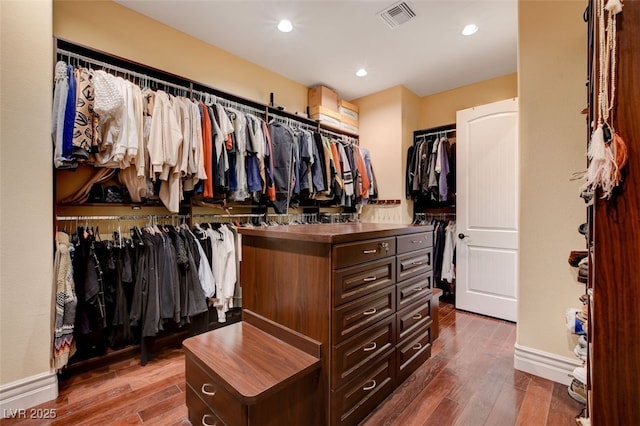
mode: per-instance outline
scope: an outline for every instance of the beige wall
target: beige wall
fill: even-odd
[[[111,1],[95,1],[85,2],[54,0],[53,32],[54,36],[94,48],[199,82],[217,89],[264,104],[269,104],[269,93],[274,91],[276,104],[286,106],[288,112],[302,112],[306,110],[307,100],[307,87],[178,31]],[[113,23],[126,30],[117,30]]]
[[[400,169],[396,171],[396,180],[399,186],[399,197],[402,201],[402,223],[411,223],[413,219],[413,201],[409,201],[405,199],[406,188],[405,179],[405,170],[407,158],[407,150],[413,143],[413,132],[422,128],[420,124],[420,118],[423,112],[421,108],[421,102],[422,99],[403,86],[402,99],[402,146],[401,148],[402,160]]]
[[[399,183],[397,177],[398,169],[402,162],[402,102],[403,86],[396,86],[385,90],[351,101],[359,107],[359,123],[361,144],[370,150],[377,181],[379,199],[397,199],[399,195]],[[399,207],[380,208],[368,206],[363,209],[363,221],[399,223],[401,214]]]
[[[423,97],[421,103],[421,113],[419,125],[418,129],[423,129],[456,123],[456,112],[463,109],[511,98],[516,97],[518,93],[517,88],[517,74],[515,73],[503,76]]]
[[[397,86],[351,101],[359,106],[360,114],[360,137],[361,145],[370,149],[378,184],[379,200],[401,200],[400,205],[384,206],[386,205],[364,206],[362,217],[363,221],[383,223],[410,223],[413,215],[411,202],[405,200],[405,186],[404,173],[407,149],[412,144],[413,133],[418,127],[420,112],[420,98],[404,86]]]
[[[567,260],[570,251],[585,249],[585,240],[577,231],[578,226],[586,220],[586,208],[579,196],[580,182],[569,182],[571,173],[586,169],[586,129],[585,116],[579,113],[586,105],[586,25],[581,18],[587,1],[525,1],[519,0],[519,56],[518,65],[520,116],[520,248],[518,334],[516,344],[575,359],[571,352],[575,339],[565,331],[563,316],[567,307],[580,307],[577,298],[585,286],[576,282],[576,269],[569,266]]]
[[[52,84],[51,3],[47,2],[0,1],[0,65],[0,109],[0,314],[0,385],[51,371],[50,359],[52,340],[51,316],[52,312],[52,189],[50,119]]]

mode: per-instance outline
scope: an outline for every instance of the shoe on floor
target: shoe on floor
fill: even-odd
[[[580,311],[579,309],[571,308],[566,310],[566,326],[568,331],[572,333],[577,335],[581,335],[586,334],[586,323],[578,318],[577,315]]]
[[[585,361],[586,361],[587,357],[587,349],[586,347],[582,347],[578,344],[579,345],[576,345],[574,349],[574,353],[580,360]]]
[[[587,339],[585,335],[580,335],[578,339],[578,345],[581,347],[586,348],[587,346]]]
[[[578,229],[579,233],[586,236],[588,232],[588,223],[584,222],[586,223],[581,224]]]
[[[583,251],[571,251],[568,260],[569,264],[574,267],[578,267],[580,261],[588,256],[588,252],[585,250]]]
[[[587,394],[586,390],[586,386],[574,378],[571,383],[568,387],[568,394],[576,401],[584,405],[586,405]]]
[[[586,385],[587,380],[587,376],[586,367],[584,366],[579,366],[581,367],[576,367],[573,371],[573,378],[577,380],[584,385]]]

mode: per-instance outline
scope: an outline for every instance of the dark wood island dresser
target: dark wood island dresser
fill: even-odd
[[[432,291],[432,227],[385,224],[352,224],[289,225],[258,228],[241,228],[242,242],[241,277],[243,308],[284,326],[321,343],[320,370],[318,389],[319,418],[309,422],[322,425],[357,424],[373,411],[393,390],[430,356],[432,333],[431,299]]]

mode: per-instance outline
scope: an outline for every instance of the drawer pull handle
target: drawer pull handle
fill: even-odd
[[[208,383],[204,383],[201,388],[201,392],[206,395],[210,396],[214,396],[216,393],[216,391],[215,390],[211,391],[207,391],[206,388],[208,386],[212,386],[213,388],[213,385]]]
[[[417,343],[416,345],[412,347],[412,349],[417,351],[418,350],[422,349],[422,345],[421,343]]]
[[[375,380],[371,380],[371,384],[372,383],[370,386],[366,386],[362,388],[362,390],[367,391],[374,389],[376,386],[377,385]]]
[[[415,244],[421,244],[424,242],[421,240],[412,240],[412,243]]]
[[[412,262],[412,265],[417,266],[421,265],[425,262],[419,261],[415,261],[417,262]]]
[[[422,314],[417,314],[413,316],[412,319],[417,320],[423,319],[421,318],[423,317]]]
[[[377,253],[377,249],[372,249],[368,250],[363,250],[363,254],[370,254]]]
[[[365,346],[363,349],[364,352],[366,352],[374,350],[378,347],[377,346],[376,342],[372,342],[370,346]]]
[[[375,276],[370,276],[372,277],[367,277],[362,280],[365,282],[371,282],[377,280],[377,277]]]
[[[214,415],[208,414],[204,414],[202,418],[202,425],[205,426],[217,426],[218,424],[218,422]],[[205,420],[210,417],[213,418],[214,422],[215,423],[209,423]]]
[[[363,312],[363,315],[367,316],[375,314],[377,311],[377,309],[375,308],[371,308],[373,309]]]
[[[418,292],[423,290],[423,288],[421,287],[417,287],[413,289],[413,291]]]

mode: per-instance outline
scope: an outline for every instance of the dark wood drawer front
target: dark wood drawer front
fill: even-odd
[[[416,333],[410,335],[402,345],[398,345],[396,352],[398,371],[396,387],[410,376],[424,361],[430,357],[431,349],[431,328],[428,324],[416,330]]]
[[[336,391],[332,391],[332,406],[331,410],[332,414],[332,424],[341,424],[356,425],[368,415],[391,393],[393,389],[395,370],[395,355],[392,353],[386,357],[340,389]]]
[[[397,344],[402,344],[405,338],[419,328],[432,322],[430,305],[431,303],[429,296],[407,307],[397,313],[397,322],[398,340]]]
[[[246,421],[245,407],[227,391],[210,377],[201,366],[187,356],[186,363],[186,382],[217,416],[228,425],[244,424]]]
[[[418,300],[428,296],[432,291],[432,274],[430,273],[416,276],[404,281],[397,283],[396,290],[397,288],[397,299],[398,311]]]
[[[395,283],[395,260],[393,256],[364,264],[334,271],[333,276],[333,292],[334,298],[333,305],[337,306],[348,301],[353,300],[394,283]]]
[[[226,423],[216,415],[198,395],[198,392],[191,387],[191,385],[187,384],[186,389],[186,404],[188,408],[188,418],[191,424],[195,426],[233,426],[229,423]],[[246,423],[237,423],[238,426],[246,425]]]
[[[422,274],[432,270],[432,249],[430,248],[414,252],[398,255],[396,260],[397,262],[397,274],[396,278],[398,282],[420,274]]]
[[[400,236],[397,237],[397,253],[400,254],[408,253],[409,252],[432,247],[433,243],[433,238],[431,232],[427,233],[423,233]]]
[[[368,240],[352,243],[341,244],[337,245],[333,248],[333,268],[337,269],[390,256],[396,255],[396,240],[394,236],[388,238],[384,238]]]
[[[392,314],[396,311],[395,296],[395,286],[391,285],[377,292],[362,297],[354,301],[345,304],[333,310],[332,320],[333,338],[333,344],[336,345],[373,324]]]
[[[332,374],[331,389],[337,389],[348,380],[355,376],[364,368],[372,362],[386,355],[395,348],[394,336],[395,334],[395,320],[394,316],[389,316],[371,328],[369,328],[339,345],[334,347],[332,351]]]

